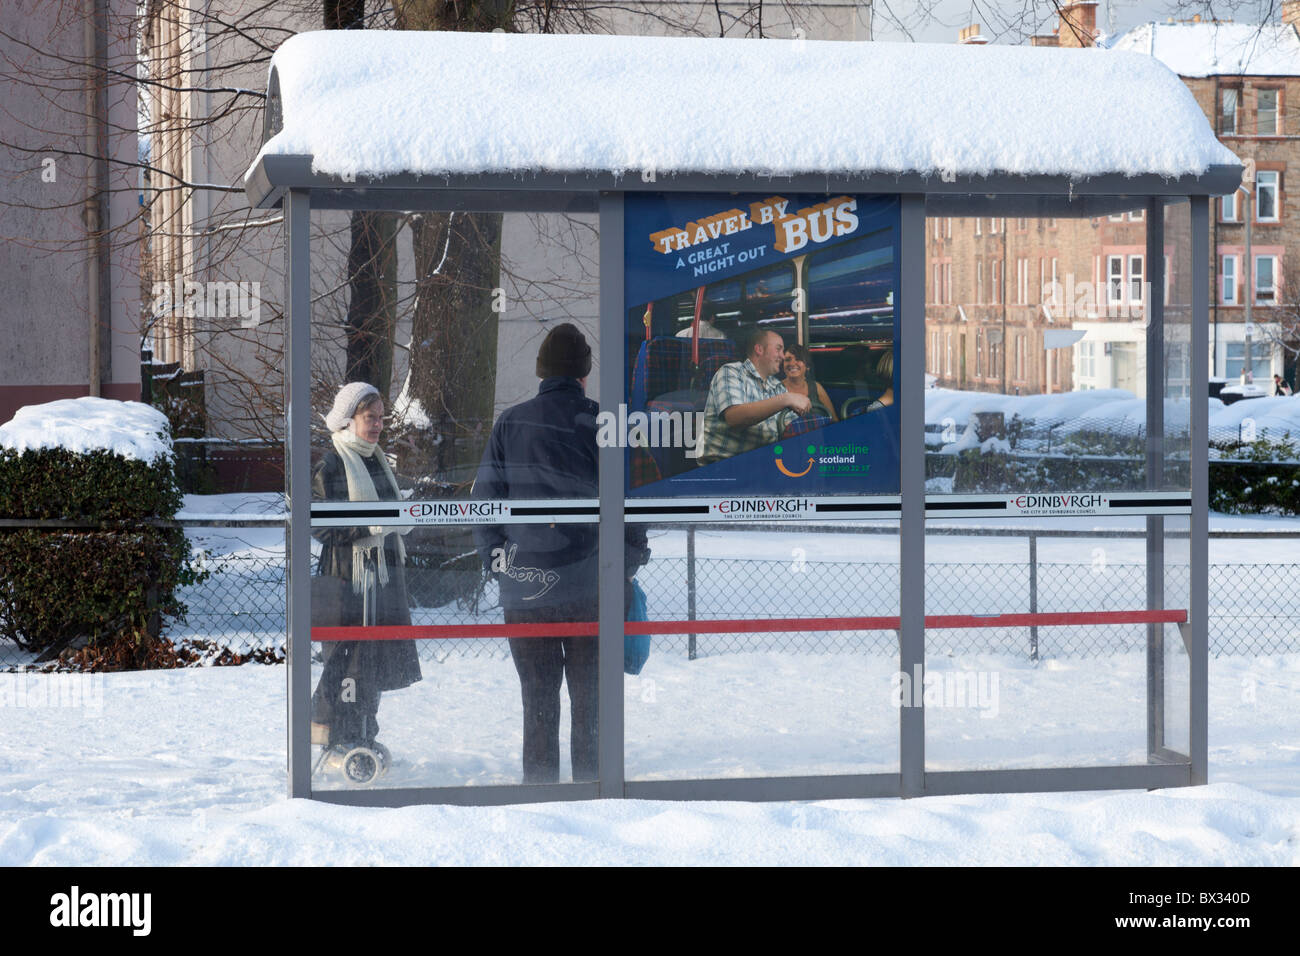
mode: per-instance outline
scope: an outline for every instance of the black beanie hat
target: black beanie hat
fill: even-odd
[[[540,347],[536,364],[536,373],[539,378],[563,376],[579,379],[585,378],[590,372],[592,365],[591,349],[581,331],[571,323],[563,323],[550,330]]]

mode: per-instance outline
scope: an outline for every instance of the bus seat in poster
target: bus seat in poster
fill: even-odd
[[[828,416],[808,414],[794,419],[784,428],[781,437],[785,439],[816,430],[833,424],[832,419]]]

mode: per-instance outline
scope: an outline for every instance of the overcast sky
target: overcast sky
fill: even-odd
[[[983,34],[1001,43],[1018,43],[1031,34],[1055,32],[1057,18],[1055,4],[1043,0],[875,0],[874,39],[895,40],[911,39],[928,42],[955,42],[960,29],[970,23],[981,23]],[[1127,0],[1100,0],[1097,13],[1098,25],[1105,33],[1113,30],[1120,35],[1136,25],[1153,19],[1163,21],[1171,15],[1183,20],[1197,14],[1252,23],[1278,20],[1281,0]]]

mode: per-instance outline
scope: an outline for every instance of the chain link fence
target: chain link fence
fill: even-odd
[[[897,616],[900,584],[897,560],[807,560],[803,547],[789,558],[744,558],[695,555],[654,557],[637,574],[649,600],[651,618],[663,620]],[[980,529],[980,534],[993,540],[1009,536],[1028,538],[1030,560],[931,562],[926,567],[927,614],[977,614],[1145,609],[1149,585],[1145,563],[1094,561],[1087,563],[1038,560],[1036,544],[1062,538],[1060,532]],[[210,575],[203,583],[180,591],[188,609],[186,620],[169,622],[164,633],[174,642],[198,642],[244,655],[259,650],[283,651],[285,636],[285,570],[282,550],[253,548],[204,559]],[[1211,534],[1209,634],[1212,655],[1262,655],[1300,651],[1300,563],[1213,563],[1215,541],[1232,533]],[[994,653],[1040,658],[1081,658],[1136,652],[1146,648],[1147,625],[927,629],[927,651],[931,655]],[[655,653],[693,657],[763,651],[799,654],[897,654],[897,636],[893,630],[815,632],[767,632],[654,636]],[[431,574],[408,577],[414,624],[489,623],[503,620],[492,581],[436,608],[425,604],[448,599]],[[509,658],[505,639],[419,640],[421,659],[438,662],[453,657]],[[1169,608],[1185,606],[1189,584],[1187,565],[1169,564],[1161,582]],[[0,668],[12,669],[32,664],[32,655],[0,640]],[[1300,534],[1256,534],[1263,547],[1279,550],[1300,546]],[[972,530],[930,528],[926,534],[970,537]],[[1107,537],[1141,541],[1141,533],[1107,532]],[[782,527],[770,531],[816,534],[815,530]],[[1085,548],[1092,533],[1070,532]],[[863,554],[874,549],[863,528]],[[1177,641],[1176,628],[1167,625],[1166,638]]]

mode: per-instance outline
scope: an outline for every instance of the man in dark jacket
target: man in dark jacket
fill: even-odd
[[[539,351],[535,372],[541,380],[538,396],[504,411],[495,423],[472,491],[475,499],[515,499],[598,498],[596,430],[598,406],[583,393],[592,362],[590,348],[580,330],[568,322],[551,329]],[[476,527],[475,541],[484,565],[497,580],[507,623],[591,622],[598,618],[598,526],[594,524],[519,524]],[[597,780],[597,637],[512,637],[508,643],[521,683],[524,718],[524,783],[550,783],[559,779],[560,684],[567,678],[571,708],[571,754],[574,781]],[[643,526],[627,526],[625,562],[627,580],[650,556]]]

